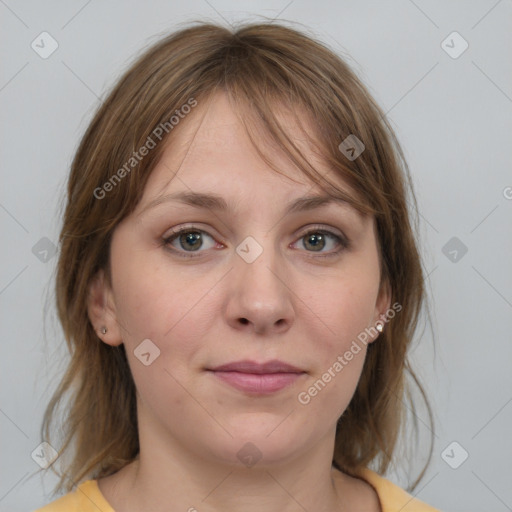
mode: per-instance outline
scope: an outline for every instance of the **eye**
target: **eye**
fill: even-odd
[[[223,245],[216,242],[213,237],[205,231],[192,226],[188,226],[175,231],[162,240],[163,245],[180,257],[191,258],[201,256],[201,249],[211,249],[217,246],[223,247]],[[317,254],[310,255],[319,258],[333,257],[349,247],[349,242],[346,238],[326,229],[318,228],[313,228],[302,235],[299,239],[302,243],[302,247],[308,252]],[[334,246],[339,248],[329,251],[324,251],[325,247]],[[292,246],[300,242],[296,241]],[[210,240],[209,244],[204,242]]]
[[[167,237],[163,240],[164,245],[180,256],[187,257],[196,257],[196,254],[184,254],[183,251],[187,253],[201,252],[200,249],[209,249],[215,246],[216,242],[214,240],[209,234],[202,230],[188,227],[179,230],[171,234],[171,236]],[[214,242],[205,245],[205,240],[209,239]]]
[[[314,257],[332,257],[337,255],[349,246],[349,243],[347,239],[335,233],[325,229],[314,228],[303,234],[299,240],[302,241],[301,245],[309,252],[323,253]],[[323,251],[324,247],[334,246],[339,248],[329,251]],[[295,242],[294,246],[299,242]]]

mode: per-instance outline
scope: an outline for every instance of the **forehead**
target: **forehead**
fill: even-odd
[[[191,192],[206,190],[229,190],[235,197],[259,190],[265,185],[271,188],[274,193],[280,193],[290,197],[298,194],[321,192],[321,188],[300,170],[278,144],[267,133],[259,121],[252,119],[246,124],[247,117],[255,115],[246,108],[237,109],[225,93],[220,92],[203,101],[198,101],[198,106],[175,129],[167,141],[161,157],[148,180],[142,202],[156,195],[179,189]],[[273,112],[289,138],[321,176],[338,185],[345,185],[340,177],[336,176],[323,160],[320,152],[306,132],[314,134],[315,128],[305,112],[299,125],[293,115],[285,109],[277,107]],[[263,158],[259,151],[270,161],[271,165]],[[246,126],[251,131],[248,135]]]

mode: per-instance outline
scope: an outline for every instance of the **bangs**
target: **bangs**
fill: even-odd
[[[260,46],[254,49],[246,39],[242,45],[226,45],[213,59],[223,62],[214,68],[216,77],[208,77],[207,83],[216,83],[215,87],[207,91],[196,91],[195,95],[199,98],[201,103],[212,101],[214,94],[221,92],[226,93],[238,118],[243,126],[250,141],[263,161],[276,172],[281,173],[271,154],[280,153],[329,195],[344,200],[362,214],[377,214],[380,210],[373,200],[376,195],[372,187],[367,186],[369,182],[367,164],[360,155],[356,161],[350,161],[339,149],[340,142],[355,131],[355,126],[347,126],[349,119],[353,119],[350,111],[340,118],[339,112],[344,110],[331,89],[323,93],[319,88],[326,85],[317,76],[305,73],[303,69],[293,69],[289,54],[282,58],[274,51],[270,57]],[[317,163],[322,163],[330,172],[320,172],[315,164],[306,158],[301,147],[306,147],[314,156]]]

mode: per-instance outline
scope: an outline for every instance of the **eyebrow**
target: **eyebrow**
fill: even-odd
[[[139,216],[148,210],[166,202],[177,202],[198,208],[224,212],[229,211],[229,206],[223,197],[212,193],[201,193],[184,191],[159,197],[149,202],[139,214]],[[295,200],[288,205],[285,211],[286,214],[308,211],[324,207],[330,204],[336,204],[349,205],[348,201],[339,197],[333,196],[327,196],[316,195],[301,197]]]

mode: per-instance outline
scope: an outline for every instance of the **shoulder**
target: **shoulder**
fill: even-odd
[[[100,510],[103,512],[115,512],[110,505],[105,499],[101,493],[96,480],[87,480],[79,485],[75,490],[64,495],[41,508],[36,509],[34,512],[96,512]]]
[[[439,512],[439,510],[419,500],[405,491],[400,487],[370,469],[364,468],[358,472],[358,478],[362,479],[372,486],[375,490],[379,499],[382,512]]]

